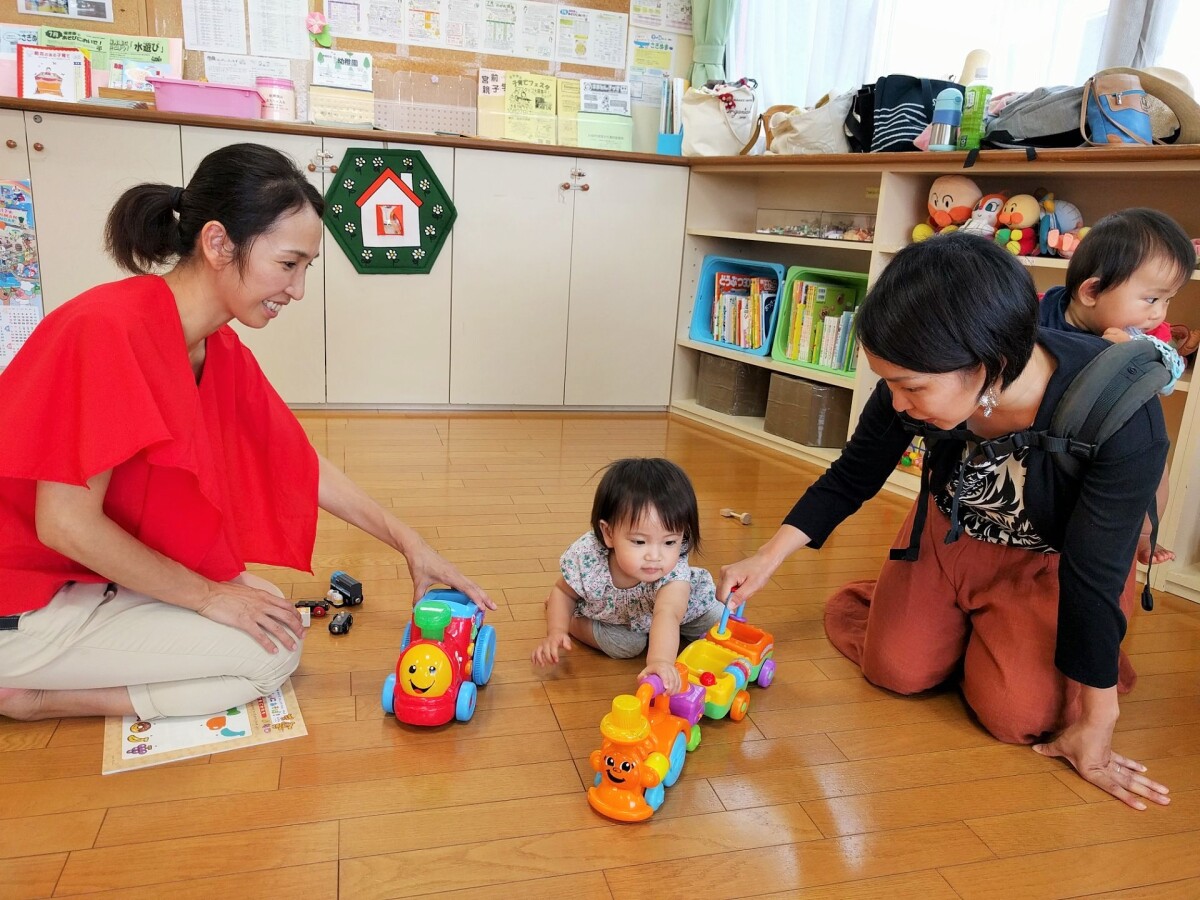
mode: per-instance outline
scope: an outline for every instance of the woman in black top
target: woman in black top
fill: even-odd
[[[1143,797],[1165,805],[1168,789],[1144,776],[1145,767],[1111,750],[1120,692],[1129,690],[1136,675],[1119,649],[1135,594],[1133,561],[1141,526],[1167,457],[1168,439],[1159,402],[1153,398],[1107,441],[1076,479],[1065,474],[1049,453],[1027,447],[1008,454],[981,456],[974,440],[960,436],[931,441],[927,489],[914,506],[878,581],[847,585],[826,603],[826,634],[875,684],[904,694],[927,690],[961,670],[963,694],[986,728],[1001,740],[1033,744],[1038,753],[1066,758],[1082,777],[1140,810]],[[785,558],[804,546],[819,548],[835,527],[879,491],[912,439],[905,420],[943,431],[965,428],[982,441],[1048,427],[1063,393],[1076,375],[1107,343],[1089,335],[1038,330],[1038,297],[1026,269],[1001,247],[973,235],[951,234],[907,247],[896,255],[868,295],[857,316],[858,336],[873,371],[881,378],[841,456],[795,505],[776,534],[751,557],[721,569],[719,597],[736,588],[742,601],[761,589]]]

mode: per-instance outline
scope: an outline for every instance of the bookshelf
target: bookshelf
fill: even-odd
[[[851,423],[856,422],[877,378],[861,357],[856,373],[839,374],[788,364],[690,340],[688,332],[702,259],[708,254],[865,273],[871,284],[895,253],[908,243],[912,227],[924,219],[928,189],[939,174],[962,173],[974,179],[984,193],[1002,190],[1031,193],[1042,187],[1079,206],[1087,225],[1110,211],[1132,206],[1154,206],[1175,217],[1191,235],[1200,236],[1200,211],[1189,202],[1200,167],[1200,146],[1113,151],[1108,148],[1041,152],[1038,160],[1028,161],[1022,153],[985,151],[971,170],[962,172],[962,154],[889,154],[849,156],[694,160],[691,168],[670,409],[677,415],[773,448],[820,467],[829,466],[839,451],[803,446],[763,431],[763,419],[725,416],[696,404],[696,379],[701,353],[715,354],[851,392]],[[1178,554],[1176,562],[1154,567],[1154,586],[1200,602],[1200,517],[1193,512],[1200,503],[1200,393],[1191,389],[1191,368],[1162,403],[1173,447],[1168,462],[1172,495],[1162,517],[1160,541]],[[759,209],[832,210],[876,215],[874,242],[841,242],[755,232]],[[1172,302],[1168,320],[1200,326],[1200,269]],[[1022,258],[1040,291],[1062,283],[1068,262],[1059,258]],[[886,489],[915,497],[920,478],[898,468],[889,479]]]

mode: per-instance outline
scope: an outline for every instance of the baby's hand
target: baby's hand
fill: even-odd
[[[1106,340],[1112,343],[1121,343],[1130,341],[1131,337],[1126,331],[1120,328],[1110,327],[1103,332],[1102,337]]]
[[[1142,535],[1139,540],[1136,556],[1138,562],[1144,565],[1152,564],[1157,565],[1174,560],[1175,556],[1174,552],[1160,545],[1156,545],[1152,560],[1150,550],[1150,539],[1148,535]]]
[[[647,666],[640,672],[638,677],[639,681],[651,675],[657,675],[662,682],[667,694],[676,694],[682,689],[682,682],[678,671],[673,662],[669,661],[663,662],[648,662]]]
[[[561,631],[549,635],[535,648],[532,654],[532,661],[535,666],[550,666],[558,663],[560,650],[567,651],[572,650],[572,643],[569,636]]]

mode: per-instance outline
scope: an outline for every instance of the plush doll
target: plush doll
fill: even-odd
[[[997,217],[997,229],[994,240],[1015,255],[1034,256],[1038,254],[1040,207],[1038,200],[1031,194],[1016,194],[1005,203]]]
[[[1058,256],[1069,259],[1086,230],[1081,212],[1073,203],[1056,199],[1054,194],[1048,192],[1041,199],[1041,207],[1042,213],[1039,225],[1039,251],[1042,256]]]
[[[998,214],[1008,198],[1008,194],[1003,192],[983,195],[972,212],[971,217],[962,227],[962,231],[979,235],[989,240],[993,239],[995,234]]]
[[[981,197],[981,191],[971,179],[958,175],[950,175],[937,178],[929,191],[927,205],[929,216],[927,222],[919,224],[913,229],[912,238],[914,242],[924,240],[935,234],[953,231],[968,220],[974,207]]]

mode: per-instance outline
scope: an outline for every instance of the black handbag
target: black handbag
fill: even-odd
[[[860,88],[845,121],[845,128],[851,148],[855,152],[897,152],[918,150],[913,142],[930,123],[932,119],[934,100],[939,92],[948,87],[956,88],[961,92],[964,88],[954,82],[903,75],[888,75]]]

